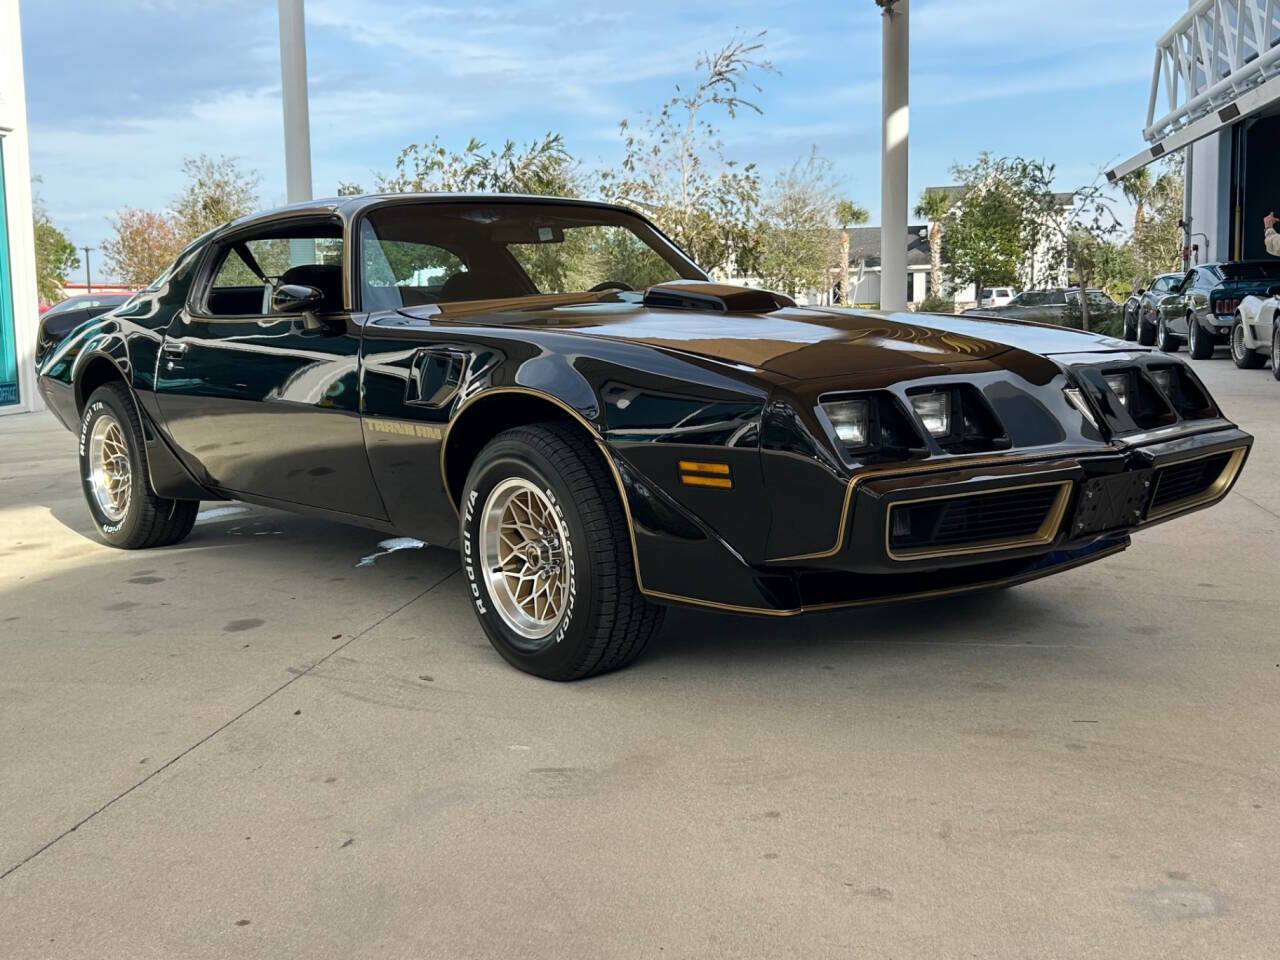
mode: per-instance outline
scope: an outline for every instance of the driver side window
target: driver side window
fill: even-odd
[[[213,317],[276,316],[271,305],[272,296],[276,289],[287,284],[313,287],[320,291],[321,299],[315,311],[319,313],[340,312],[343,308],[342,277],[342,236],[340,224],[335,222],[294,226],[277,224],[258,235],[243,235],[225,243],[215,255],[218,259],[205,297],[204,312]]]

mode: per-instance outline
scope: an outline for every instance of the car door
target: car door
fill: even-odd
[[[236,495],[307,506],[375,519],[385,519],[365,450],[359,410],[359,348],[362,317],[349,311],[342,227],[338,220],[293,220],[264,225],[214,241],[184,308],[171,322],[161,346],[155,393],[169,433],[187,464],[207,483]],[[282,297],[273,302],[273,291],[309,288],[320,298],[307,312],[288,312]]]
[[[1156,277],[1140,299],[1138,308],[1139,320],[1144,323],[1151,323],[1158,303],[1163,297],[1167,296],[1171,286],[1170,277]]]
[[[1185,337],[1189,334],[1188,315],[1202,313],[1208,309],[1208,294],[1217,281],[1211,269],[1206,267],[1200,267],[1191,271],[1192,277],[1191,283],[1182,287],[1182,300],[1177,314],[1170,317],[1170,329],[1181,337]]]
[[[1187,272],[1178,285],[1166,296],[1159,301],[1158,314],[1162,322],[1166,323],[1169,330],[1179,335],[1185,334],[1186,330],[1184,319],[1186,306],[1190,292],[1196,280],[1197,270],[1193,268]]]

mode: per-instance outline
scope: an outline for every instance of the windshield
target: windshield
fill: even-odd
[[[566,204],[491,201],[464,203],[431,202],[392,204],[373,211],[362,221],[360,232],[360,283],[363,310],[463,301],[588,292],[600,289],[637,290],[678,279],[705,279],[705,275],[642,219],[617,209]]]

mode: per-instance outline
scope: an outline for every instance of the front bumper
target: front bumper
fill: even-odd
[[[825,608],[930,597],[1026,582],[1095,560],[1127,548],[1131,533],[1216,503],[1228,494],[1247,458],[1253,437],[1231,425],[1191,433],[1163,431],[1084,453],[1018,460],[1008,457],[973,458],[963,463],[898,465],[864,472],[850,479],[844,509],[831,522],[840,524],[836,548],[821,554],[776,559],[752,566],[715,548],[715,537],[690,537],[684,542],[703,546],[697,563],[643,563],[643,590],[657,601],[702,605],[735,612],[787,615]],[[1016,536],[990,537],[976,524],[974,537],[933,546],[916,542],[906,549],[895,543],[894,518],[900,510],[943,502],[979,502],[982,498],[1044,489],[1043,515]],[[637,546],[641,557],[649,554],[654,523],[640,522]],[[642,503],[642,488],[630,481],[626,485],[633,510]],[[692,584],[699,585],[699,596],[690,596]]]
[[[1056,549],[1076,550],[1100,539],[1120,536],[1216,503],[1229,492],[1247,456],[1253,437],[1233,427],[1206,433],[1141,444],[1092,455],[1002,466],[996,464],[928,473],[906,472],[854,481],[851,520],[841,551],[830,558],[830,566],[865,574],[897,573],[906,570],[933,570],[974,564],[984,558],[1032,556]],[[950,499],[964,506],[982,504],[983,498],[1006,492],[1044,489],[1044,512],[1034,514],[1025,529],[1011,536],[991,538],[975,525],[974,536],[941,543],[923,543],[895,549],[894,520],[912,507]],[[1168,470],[1180,464],[1203,464],[1201,475],[1192,469]]]

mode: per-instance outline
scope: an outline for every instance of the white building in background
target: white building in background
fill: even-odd
[[[18,0],[0,0],[0,414],[36,410],[43,406],[36,389],[33,362],[38,320],[31,186]]]
[[[1280,5],[1273,0],[1193,0],[1156,42],[1146,118],[1140,130],[1148,146],[1107,173],[1112,182],[1155,161],[1180,153],[1185,162],[1184,268],[1198,263],[1270,257],[1264,246],[1263,216],[1280,212],[1280,178],[1277,174],[1277,159],[1280,155]]]

